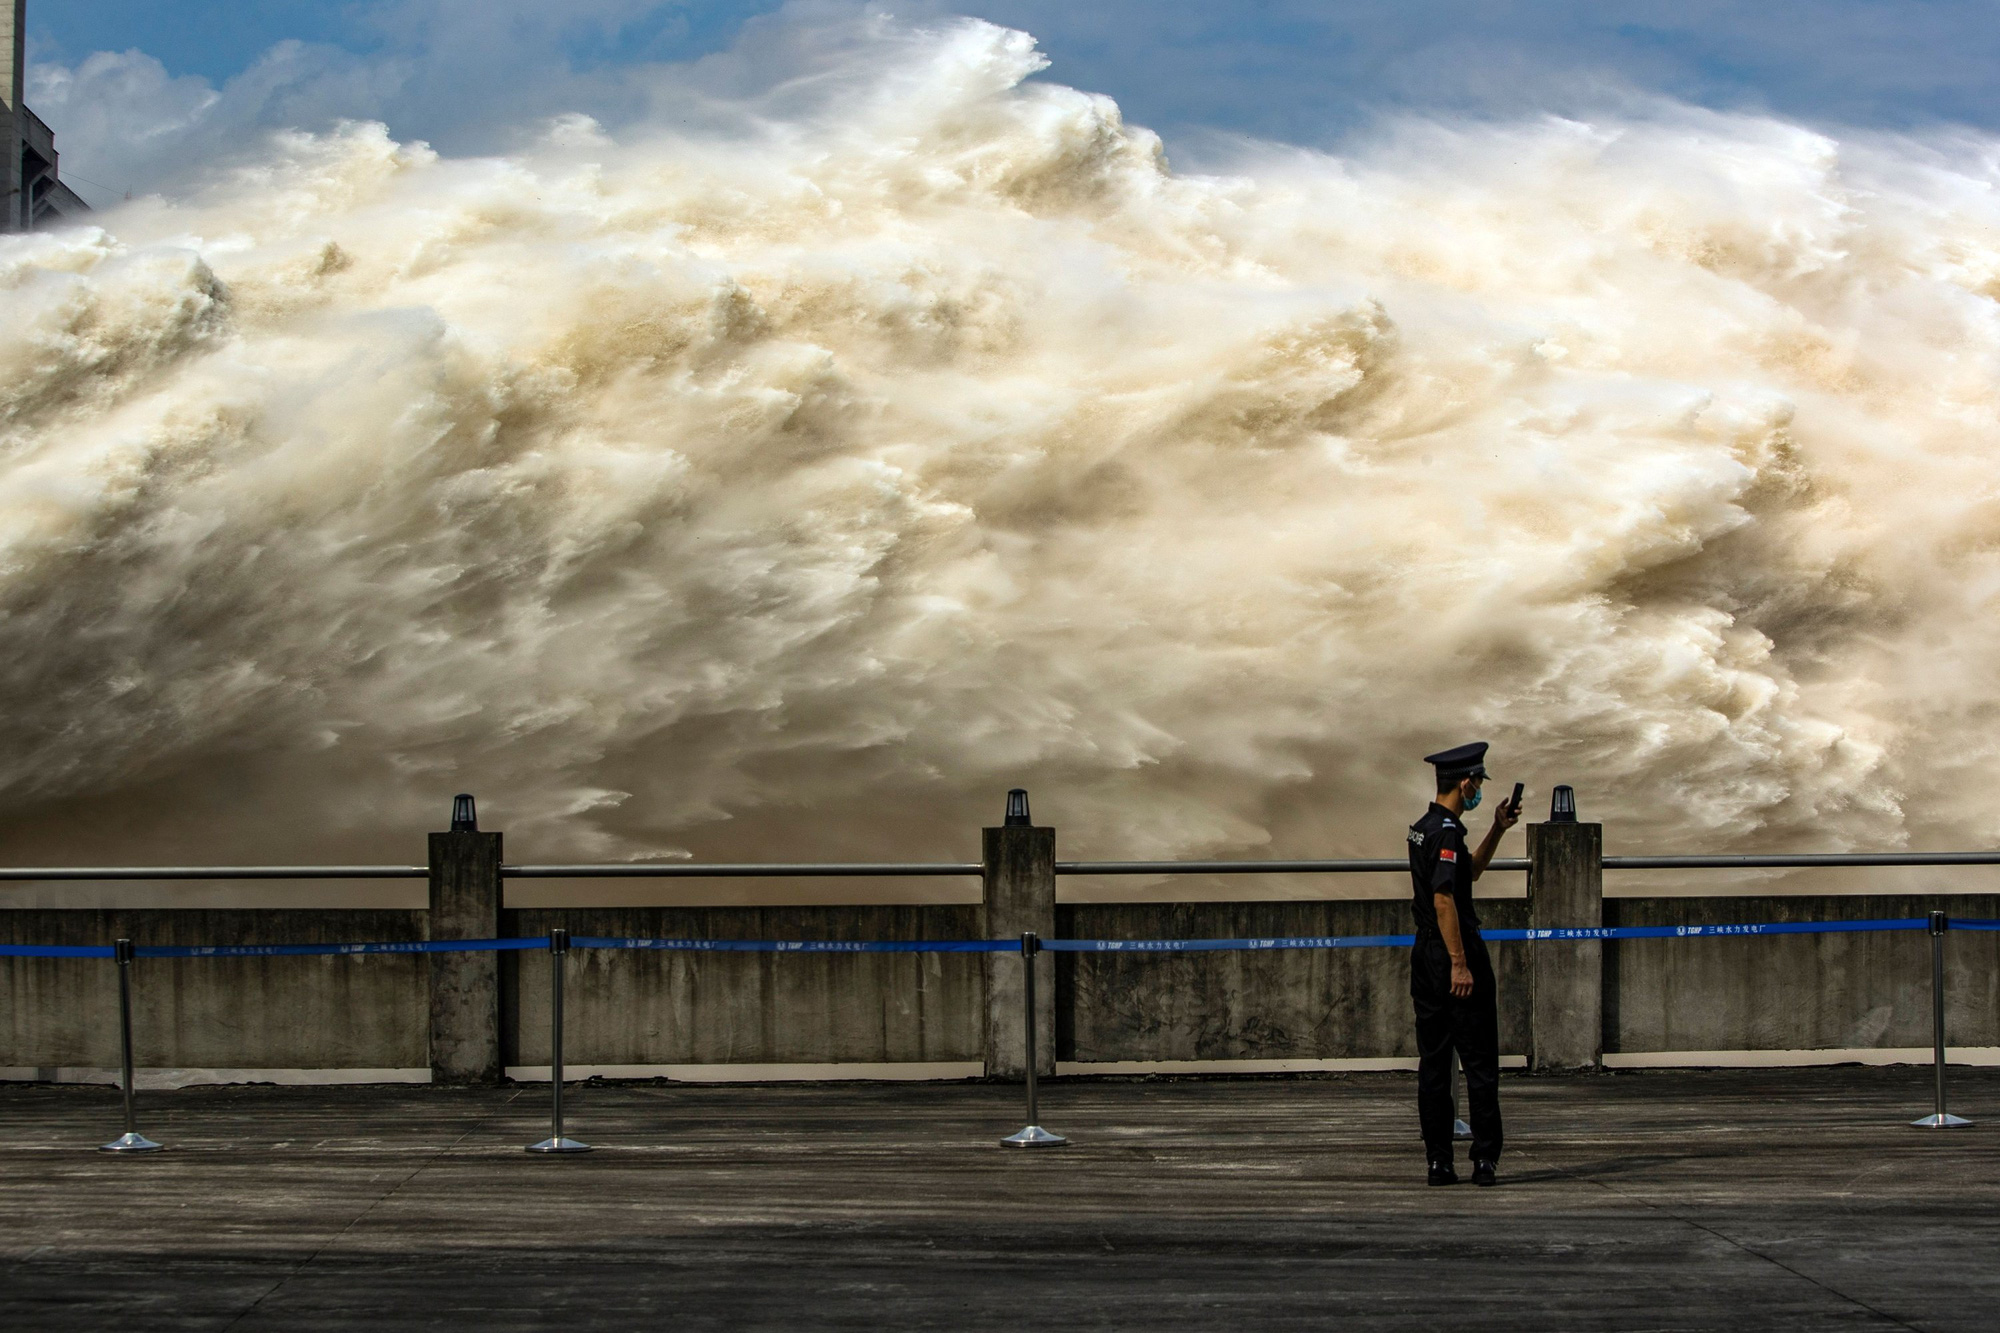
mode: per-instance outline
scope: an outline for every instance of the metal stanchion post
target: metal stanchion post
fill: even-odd
[[[131,939],[118,939],[114,946],[114,956],[118,970],[122,1079],[121,1083],[125,1132],[118,1139],[100,1146],[102,1151],[119,1152],[148,1152],[160,1150],[164,1146],[141,1135],[136,1127],[135,1084],[130,995],[130,970],[135,954]]]
[[[550,1030],[551,1056],[551,1133],[549,1138],[528,1146],[525,1151],[541,1153],[578,1153],[591,1151],[590,1145],[564,1136],[562,1103],[564,1078],[563,1038],[563,1005],[566,956],[570,946],[570,932],[565,928],[556,927],[551,930],[549,938],[551,961],[551,1007]]]
[[[1944,1000],[1944,936],[1949,927],[1949,919],[1943,911],[1930,912],[1929,924],[1932,941],[1932,986],[1934,1053],[1934,1113],[1911,1122],[1914,1127],[1941,1129],[1971,1126],[1973,1121],[1947,1113],[1946,1107],[1946,1046]]]
[[[1024,1080],[1025,1084],[1027,1123],[1023,1129],[1000,1140],[1003,1145],[1027,1148],[1062,1146],[1069,1142],[1065,1137],[1051,1133],[1038,1124],[1038,1070],[1036,982],[1035,956],[1041,951],[1037,934],[1031,931],[1022,934],[1021,949],[1024,972],[1025,1040]]]

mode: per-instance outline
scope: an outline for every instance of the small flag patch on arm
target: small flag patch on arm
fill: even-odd
[[[1440,849],[1439,856],[1442,861],[1451,862],[1455,863],[1457,856],[1455,850],[1448,848]]]

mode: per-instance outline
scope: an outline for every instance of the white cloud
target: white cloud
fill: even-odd
[[[289,129],[324,130],[343,120],[383,120],[401,137],[430,141],[449,151],[480,153],[516,143],[524,130],[576,111],[616,124],[643,110],[650,71],[644,63],[579,71],[565,55],[566,44],[581,33],[609,35],[656,5],[646,0],[575,0],[558,11],[517,0],[411,0],[378,8],[370,18],[385,39],[380,50],[364,55],[326,44],[281,41],[219,87],[200,77],[175,75],[143,51],[98,52],[72,65],[41,63],[30,68],[30,104],[55,128],[65,161],[89,198],[108,203],[120,191],[175,190],[261,150],[272,133]]]
[[[337,48],[287,41],[272,47],[260,60],[219,89],[200,77],[171,75],[156,58],[136,50],[96,53],[72,68],[46,64],[30,68],[29,103],[55,130],[67,177],[82,179],[79,190],[95,203],[109,202],[120,191],[139,193],[182,186],[204,171],[229,165],[245,153],[258,150],[272,131],[298,126],[318,128],[342,118],[369,117],[389,104],[409,72],[401,60],[365,61]]]

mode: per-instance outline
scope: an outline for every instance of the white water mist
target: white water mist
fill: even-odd
[[[1040,63],[1026,35],[966,22],[877,33],[814,83],[711,112],[712,131],[565,123],[512,159],[446,160],[370,125],[281,141],[262,163],[186,200],[132,204],[92,228],[0,241],[0,828],[16,860],[407,859],[464,788],[521,859],[640,856],[962,858],[1017,784],[1074,855],[1394,855],[1426,795],[1425,751],[1490,738],[1499,778],[1572,785],[1621,850],[1978,846],[1995,841],[2000,559],[2000,145],[1851,144],[1771,120],[1686,111],[1644,123],[1411,126],[1351,158],[1262,150],[1228,178],[1177,176],[1107,99],[1025,80]]]

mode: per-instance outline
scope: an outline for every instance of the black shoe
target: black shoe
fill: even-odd
[[[1477,1186],[1489,1187],[1497,1185],[1494,1162],[1476,1158],[1473,1163],[1472,1183]]]
[[[1451,1161],[1444,1159],[1430,1160],[1427,1181],[1428,1186],[1447,1186],[1459,1183],[1459,1178]]]

